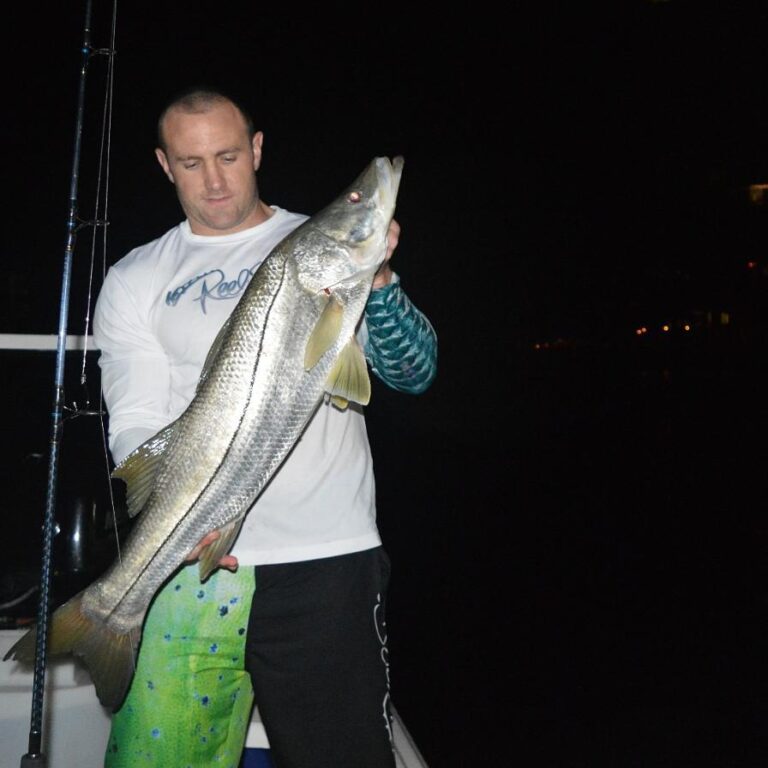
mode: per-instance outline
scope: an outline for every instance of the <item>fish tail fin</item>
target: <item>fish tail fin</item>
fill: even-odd
[[[135,668],[135,657],[142,629],[138,626],[123,634],[117,633],[104,623],[88,616],[82,609],[82,592],[57,609],[52,616],[48,650],[50,655],[61,655],[70,653],[81,658],[88,669],[94,684],[98,698],[103,705],[114,710],[121,704],[129,688]],[[33,626],[6,654],[4,660],[12,658],[23,663],[33,663],[35,655],[36,630]]]
[[[77,595],[54,612],[51,618],[48,649],[49,655],[61,655],[74,652],[76,647],[83,637],[87,633],[92,622],[82,613],[81,608],[82,596]],[[31,663],[35,660],[37,636],[36,626],[34,626],[17,641],[4,656],[4,661],[12,658],[26,664]]]
[[[17,660],[25,664],[29,664],[33,663],[35,657],[36,641],[36,629],[34,626],[20,638],[8,651],[3,658],[3,662],[12,659]]]

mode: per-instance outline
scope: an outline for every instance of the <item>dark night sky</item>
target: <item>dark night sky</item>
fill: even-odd
[[[252,107],[267,137],[261,183],[264,199],[310,213],[320,207],[375,154],[404,154],[407,163],[398,212],[405,231],[398,264],[427,309],[453,331],[457,284],[466,308],[504,302],[504,313],[485,315],[507,325],[514,338],[594,335],[610,321],[630,325],[680,294],[676,277],[687,274],[692,301],[717,287],[746,253],[763,249],[764,228],[752,221],[734,190],[768,171],[763,142],[768,112],[764,84],[766,11],[709,10],[681,2],[633,2],[599,15],[581,4],[567,9],[515,4],[505,20],[483,6],[462,7],[419,21],[393,7],[367,19],[348,9],[292,14],[278,6],[245,11],[246,3],[213,15],[201,5],[162,1],[125,3],[118,11],[108,262],[114,261],[128,248],[158,234],[180,217],[171,191],[156,167],[152,153],[154,117],[167,94],[194,81],[207,81],[230,89]],[[11,12],[16,32],[4,52],[8,109],[3,127],[9,173],[4,210],[13,213],[6,242],[6,286],[0,323],[4,330],[54,331],[58,320],[50,308],[57,289],[64,238],[83,9],[60,21],[40,23],[30,7]],[[96,128],[101,115],[101,59],[91,63],[80,211],[91,206]],[[94,45],[106,45],[111,4],[97,1],[94,11]]]

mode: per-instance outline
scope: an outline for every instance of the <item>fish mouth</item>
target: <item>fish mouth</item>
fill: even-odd
[[[382,201],[385,207],[394,211],[395,204],[401,180],[404,163],[404,158],[399,155],[390,160],[388,157],[380,157],[376,158],[376,170],[378,182],[378,187],[382,195]]]
[[[369,268],[373,274],[384,261],[387,244],[387,231],[394,214],[404,163],[403,157],[398,155],[391,160],[384,156],[375,158],[375,177],[376,191],[368,202],[368,206],[376,210],[375,217],[379,222],[379,237],[383,238],[381,246],[383,250],[375,261],[369,264]],[[368,261],[365,257],[362,262]]]

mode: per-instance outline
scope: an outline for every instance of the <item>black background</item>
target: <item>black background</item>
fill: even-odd
[[[251,108],[266,138],[259,186],[265,201],[310,214],[329,201],[374,155],[404,155],[405,167],[396,216],[404,229],[393,263],[410,297],[431,318],[440,339],[439,375],[430,391],[416,398],[376,385],[367,418],[377,469],[380,527],[394,566],[389,617],[394,702],[430,766],[758,766],[768,757],[765,646],[766,592],[765,451],[766,209],[750,204],[747,185],[768,181],[766,81],[768,13],[757,5],[627,1],[607,10],[588,4],[509,4],[503,15],[479,3],[427,9],[349,4],[337,7],[160,2],[123,3],[117,14],[107,264],[180,220],[178,205],[153,156],[155,115],[171,92],[199,81],[226,88]],[[30,6],[7,11],[4,56],[4,257],[0,296],[0,333],[56,333],[84,8],[73,2],[70,15]],[[5,353],[7,511],[16,563],[39,510],[39,461],[29,455],[46,452],[50,361],[30,353]],[[90,64],[80,193],[83,216],[92,209],[106,65],[98,57]],[[75,253],[69,331],[84,332],[91,243],[84,230]],[[102,469],[65,445],[71,486]],[[95,3],[93,45],[108,45],[111,6]],[[92,429],[73,421],[65,428],[65,441]],[[67,397],[83,399],[75,383]],[[101,252],[92,291],[98,291]]]

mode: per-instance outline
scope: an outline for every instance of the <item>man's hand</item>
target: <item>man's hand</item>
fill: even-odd
[[[391,281],[392,275],[392,271],[389,265],[389,261],[399,241],[399,237],[401,229],[399,224],[393,219],[390,223],[387,235],[387,250],[384,261],[375,274],[372,289],[374,290],[388,285]]]
[[[190,563],[198,560],[203,549],[217,540],[220,536],[219,531],[213,531],[201,539],[197,546],[191,551],[185,559],[185,562]],[[225,568],[233,572],[237,570],[238,564],[237,558],[228,554],[222,557],[219,561],[219,567]]]

